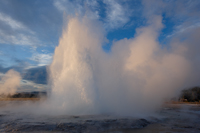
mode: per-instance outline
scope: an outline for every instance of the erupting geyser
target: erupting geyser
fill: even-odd
[[[52,95],[57,105],[68,112],[72,112],[72,113],[81,111],[81,113],[85,109],[88,111],[95,106],[96,99],[98,94],[95,84],[94,70],[96,66],[94,66],[97,57],[96,53],[100,51],[101,45],[99,36],[88,28],[89,22],[84,19],[82,23],[77,19],[73,18],[69,22],[67,29],[63,31],[63,35],[59,42],[59,46],[55,49],[55,53],[53,61],[50,67],[50,73],[52,85]],[[88,25],[85,24],[88,23]]]
[[[50,65],[49,72],[50,77],[49,82],[52,88],[50,102],[55,111],[60,113],[77,115],[84,114],[111,113],[122,115],[134,115],[140,113],[148,113],[155,110],[163,101],[176,95],[178,91],[189,85],[192,83],[188,80],[193,69],[192,64],[188,58],[186,58],[186,52],[189,51],[187,45],[181,45],[177,43],[171,44],[170,50],[161,47],[157,40],[159,33],[163,26],[162,23],[162,18],[158,16],[154,16],[150,22],[149,20],[149,26],[141,28],[136,30],[136,34],[133,38],[120,40],[114,43],[111,49],[110,53],[106,53],[102,48],[105,40],[104,33],[101,23],[97,22],[91,22],[85,17],[81,19],[77,18],[70,18],[67,27],[63,30],[63,34],[55,51],[52,64]]]

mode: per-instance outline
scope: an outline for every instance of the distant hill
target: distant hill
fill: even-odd
[[[22,76],[24,78],[22,79],[30,80],[36,83],[41,84],[47,84],[47,73],[46,66],[42,66],[40,67],[39,67],[28,69],[24,72]]]
[[[47,92],[43,91],[44,92],[34,91],[32,92],[21,92],[10,95],[11,94],[7,95],[0,95],[0,98],[37,98],[46,97],[47,96]]]

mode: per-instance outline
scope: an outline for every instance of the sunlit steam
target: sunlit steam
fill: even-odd
[[[15,93],[16,93],[18,87],[19,89],[20,85],[21,77],[19,73],[11,69],[12,70],[10,70],[1,78],[0,87],[0,94],[3,95],[1,94],[5,95],[9,95],[9,94],[11,95]]]
[[[105,40],[101,23],[89,21],[86,17],[81,19],[77,18],[70,18],[66,29],[63,30],[63,34],[55,51],[53,61],[49,68],[50,82],[52,90],[51,96],[49,101],[55,113],[74,114],[85,114],[110,113],[124,115],[134,115],[140,113],[145,113],[153,111],[159,107],[165,100],[177,95],[180,90],[192,84],[188,80],[191,74],[193,68],[192,64],[186,55],[186,53],[189,49],[188,45],[181,45],[177,43],[172,43],[170,49],[162,48],[157,40],[160,31],[163,27],[161,17],[155,15],[149,23],[149,26],[140,28],[136,30],[136,35],[130,39],[124,39],[114,42],[110,53],[107,53],[101,48]]]

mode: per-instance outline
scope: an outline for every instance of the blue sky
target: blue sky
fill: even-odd
[[[169,42],[175,38],[184,39],[184,36],[187,32],[200,27],[200,0],[142,0],[70,0],[1,0],[0,3],[0,64],[1,68],[18,68],[19,71],[26,69],[45,66],[50,64],[51,62],[55,47],[58,45],[59,39],[62,33],[63,24],[66,20],[64,16],[80,14],[78,16],[86,16],[92,20],[97,20],[101,22],[105,31],[105,35],[108,40],[102,47],[104,51],[109,53],[114,41],[124,38],[133,38],[137,28],[148,25],[148,19],[154,15],[162,15],[164,27],[161,31],[158,40],[161,46],[168,46]]]

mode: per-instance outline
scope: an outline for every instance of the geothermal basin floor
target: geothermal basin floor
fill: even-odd
[[[61,133],[65,132],[74,133],[80,133],[84,132],[88,133],[92,132],[93,133],[97,132],[102,133],[147,133],[145,132],[152,133],[200,133],[200,104],[168,104],[164,105],[162,109],[155,114],[157,115],[145,117],[123,117],[108,115],[90,115],[74,116],[60,115],[54,116],[46,114],[46,115],[28,113],[28,111],[26,111],[20,112],[20,110],[14,110],[14,108],[10,108],[11,106],[6,105],[12,105],[12,106],[26,102],[21,100],[17,101],[11,101],[5,100],[7,101],[0,101],[0,132],[17,132],[24,133],[28,132],[37,133],[57,133],[55,132]]]

